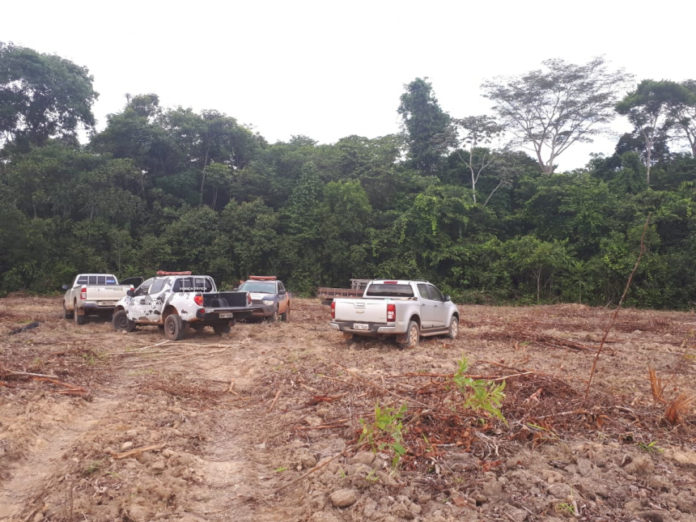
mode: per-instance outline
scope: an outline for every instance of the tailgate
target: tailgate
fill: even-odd
[[[386,313],[387,304],[384,300],[378,299],[335,299],[335,321],[349,321],[365,323],[387,323]]]
[[[107,302],[111,301],[115,302],[121,299],[126,293],[128,287],[116,285],[106,285],[108,286],[87,287],[87,296],[88,300],[93,300],[101,302]]]
[[[213,308],[245,308],[248,306],[247,301],[247,292],[220,292],[218,293],[209,293],[203,294],[203,306]]]

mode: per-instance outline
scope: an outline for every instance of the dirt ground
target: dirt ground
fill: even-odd
[[[0,520],[41,521],[255,520],[266,521],[421,520],[425,521],[474,520],[696,520],[696,316],[692,313],[621,310],[602,344],[613,310],[573,305],[518,307],[461,306],[460,337],[423,339],[418,348],[401,351],[392,341],[348,341],[328,326],[329,308],[314,299],[295,299],[289,323],[237,324],[228,335],[189,331],[181,342],[166,342],[158,328],[140,328],[133,333],[115,332],[107,320],[93,316],[82,327],[62,318],[59,298],[18,296],[0,299]],[[588,383],[598,347],[603,346],[590,387]],[[503,391],[500,415],[496,415],[495,394]]]

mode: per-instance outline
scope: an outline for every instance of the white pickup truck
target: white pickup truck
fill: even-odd
[[[111,314],[117,302],[124,296],[129,289],[134,287],[130,284],[119,284],[118,280],[115,275],[102,273],[77,274],[72,285],[64,285],[62,289],[66,290],[63,300],[63,314],[66,319],[74,318],[76,324],[84,324],[87,314]]]
[[[425,281],[389,280],[373,280],[368,283],[361,299],[335,298],[331,305],[331,321],[330,326],[343,332],[348,339],[354,336],[394,336],[401,347],[417,347],[420,337],[445,334],[452,338],[456,338],[458,334],[459,314],[457,306],[435,286]]]
[[[261,307],[252,305],[252,300],[249,292],[218,292],[213,278],[205,275],[193,275],[189,272],[165,272],[159,271],[157,276],[147,279],[136,290],[130,290],[116,305],[112,321],[115,330],[133,331],[137,325],[156,325],[163,328],[165,337],[171,340],[182,339],[186,325],[198,331],[206,326],[212,326],[215,332],[220,334],[229,332],[231,324],[237,319],[243,319]]]

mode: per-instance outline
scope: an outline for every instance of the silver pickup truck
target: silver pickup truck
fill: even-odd
[[[331,321],[330,326],[343,332],[348,339],[354,336],[370,336],[379,337],[394,336],[401,347],[416,347],[421,337],[444,334],[454,339],[458,336],[459,313],[457,306],[435,286],[426,281],[390,280],[373,280],[368,283],[362,297],[357,299],[343,298],[335,298],[331,305]]]
[[[65,291],[63,302],[63,314],[66,319],[74,318],[76,324],[83,324],[88,314],[102,314],[107,315],[112,313],[117,302],[133,287],[130,283],[120,284],[115,275],[104,273],[83,273],[76,276],[72,284],[62,286]]]

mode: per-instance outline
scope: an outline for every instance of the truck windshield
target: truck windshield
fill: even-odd
[[[275,293],[275,282],[249,281],[245,281],[239,288],[240,291],[254,292],[263,293],[268,293],[270,294]]]
[[[365,296],[384,297],[413,297],[414,295],[411,285],[407,284],[373,284],[368,287]]]

